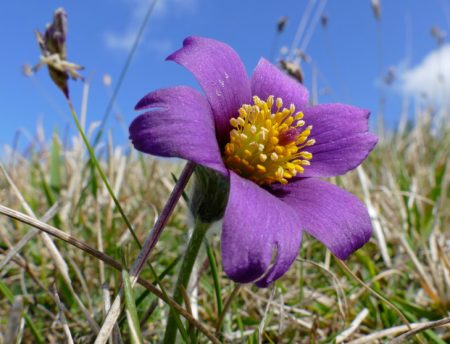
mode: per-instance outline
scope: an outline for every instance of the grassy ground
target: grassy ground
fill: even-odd
[[[237,286],[227,279],[221,268],[219,234],[214,229],[208,237],[209,251],[203,248],[186,297],[190,300],[188,309],[210,333],[224,342],[311,343],[371,343],[382,342],[428,323],[448,317],[450,310],[450,199],[448,153],[450,149],[450,128],[448,121],[439,126],[432,126],[431,114],[423,112],[417,123],[393,133],[380,133],[381,139],[376,149],[359,169],[332,181],[365,200],[373,221],[374,234],[370,242],[344,263],[339,262],[319,243],[305,235],[300,255],[289,272],[271,288],[263,290],[247,285]],[[87,163],[87,154],[80,137],[75,137],[73,146],[64,147],[56,134],[50,144],[32,146],[25,156],[15,152],[5,157],[0,174],[0,205],[40,219],[72,236],[71,244],[44,234],[38,229],[6,216],[0,215],[0,331],[4,343],[25,342],[64,342],[72,337],[75,342],[92,342],[105,317],[105,309],[120,285],[120,272],[73,245],[81,240],[125,265],[131,265],[139,250],[98,174]],[[148,234],[174,185],[174,176],[179,175],[182,166],[179,162],[158,160],[126,152],[110,143],[99,147],[96,154],[124,211],[142,243]],[[178,261],[188,240],[189,221],[186,203],[181,199],[151,257],[153,268],[161,278],[161,287],[171,296],[178,269]],[[138,322],[145,342],[161,342],[169,307],[162,300],[139,285],[134,291]],[[431,328],[404,340],[421,343],[450,343],[450,326],[430,323]],[[130,342],[130,325],[124,314],[120,319],[114,342]],[[146,266],[141,277],[154,282],[154,276]],[[207,342],[206,336],[199,331],[198,342]]]

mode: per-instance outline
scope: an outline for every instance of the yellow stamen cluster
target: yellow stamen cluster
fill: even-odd
[[[295,107],[292,103],[289,108],[283,108],[283,103],[281,98],[268,97],[267,101],[263,101],[255,95],[253,99],[254,105],[245,104],[239,110],[239,116],[230,120],[230,124],[233,128],[230,132],[230,142],[226,144],[224,151],[224,161],[226,166],[243,177],[251,180],[260,185],[268,185],[276,182],[287,184],[289,179],[304,172],[304,166],[308,166],[312,157],[311,153],[303,150],[306,146],[311,146],[315,143],[315,139],[308,139],[312,126],[301,129],[305,124],[302,111],[295,113]],[[271,113],[275,102],[276,112]]]

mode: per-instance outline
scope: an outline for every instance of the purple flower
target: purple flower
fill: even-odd
[[[377,138],[368,132],[368,111],[342,104],[308,106],[308,93],[305,87],[262,58],[249,80],[242,62],[234,50],[222,42],[202,37],[188,37],[183,43],[182,48],[166,58],[183,66],[193,73],[203,89],[204,95],[189,87],[181,86],[154,91],[145,96],[136,106],[137,110],[150,109],[134,120],[130,127],[130,137],[136,149],[146,153],[166,157],[179,157],[213,169],[230,180],[230,193],[224,216],[221,242],[224,271],[232,279],[241,283],[253,282],[260,287],[266,287],[285,273],[298,255],[303,229],[323,243],[340,259],[344,259],[367,242],[371,235],[371,223],[366,208],[354,195],[317,178],[341,175],[358,166],[375,146]]]

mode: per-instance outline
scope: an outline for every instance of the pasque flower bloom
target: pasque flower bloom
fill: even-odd
[[[130,137],[136,149],[146,153],[166,157],[179,157],[210,168],[228,178],[230,184],[229,199],[224,214],[221,242],[223,266],[226,273],[231,279],[241,283],[254,282],[257,286],[266,287],[285,273],[298,255],[303,229],[322,242],[340,259],[344,259],[367,242],[371,235],[371,223],[366,208],[354,195],[317,178],[341,175],[359,165],[376,144],[377,138],[368,131],[368,111],[344,104],[308,106],[308,93],[304,86],[282,72],[262,57],[249,80],[242,62],[234,50],[223,42],[201,37],[187,37],[182,48],[166,58],[183,66],[193,73],[203,90],[204,95],[190,87],[180,86],[157,90],[146,95],[136,106],[137,110],[149,110],[136,118],[130,126]]]

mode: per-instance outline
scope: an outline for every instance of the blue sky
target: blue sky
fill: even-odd
[[[450,0],[409,0],[381,1],[382,17],[378,23],[374,18],[370,0],[231,0],[225,1],[203,0],[160,0],[127,74],[107,127],[112,129],[115,143],[127,143],[127,127],[135,116],[134,105],[146,93],[157,88],[180,84],[197,86],[193,77],[176,64],[164,61],[166,56],[180,47],[184,38],[189,35],[201,35],[224,41],[233,47],[240,55],[250,75],[260,56],[270,57],[276,34],[276,22],[282,16],[288,16],[287,28],[276,40],[276,52],[285,46],[290,48],[308,2],[314,5],[313,10],[300,44],[312,61],[303,65],[307,87],[311,88],[313,69],[318,73],[319,103],[343,102],[370,109],[375,117],[379,110],[379,99],[382,92],[386,95],[385,114],[387,123],[393,127],[398,120],[404,95],[423,93],[430,72],[437,65],[432,57],[448,46],[445,42],[441,49],[429,32],[434,25],[450,33]],[[46,71],[42,70],[30,79],[21,74],[22,65],[38,63],[39,52],[33,33],[35,29],[43,30],[46,23],[51,21],[53,11],[62,5],[69,14],[68,59],[85,66],[84,76],[90,80],[88,108],[88,122],[98,121],[103,116],[114,85],[125,62],[129,49],[151,0],[42,1],[17,0],[0,2],[0,38],[3,43],[0,70],[0,150],[5,145],[11,145],[17,130],[35,137],[37,124],[42,122],[47,139],[55,127],[62,131],[73,127],[63,96],[51,83]],[[378,79],[390,66],[394,66],[401,82],[388,89],[380,89]],[[73,103],[79,110],[83,85],[79,82],[70,82]],[[314,23],[314,15],[322,5],[329,20],[326,28]],[[105,73],[112,77],[112,87],[105,87],[102,80]],[[25,146],[31,139],[21,134],[21,146]],[[440,59],[450,60],[450,48]],[[450,68],[443,69],[448,82]]]

